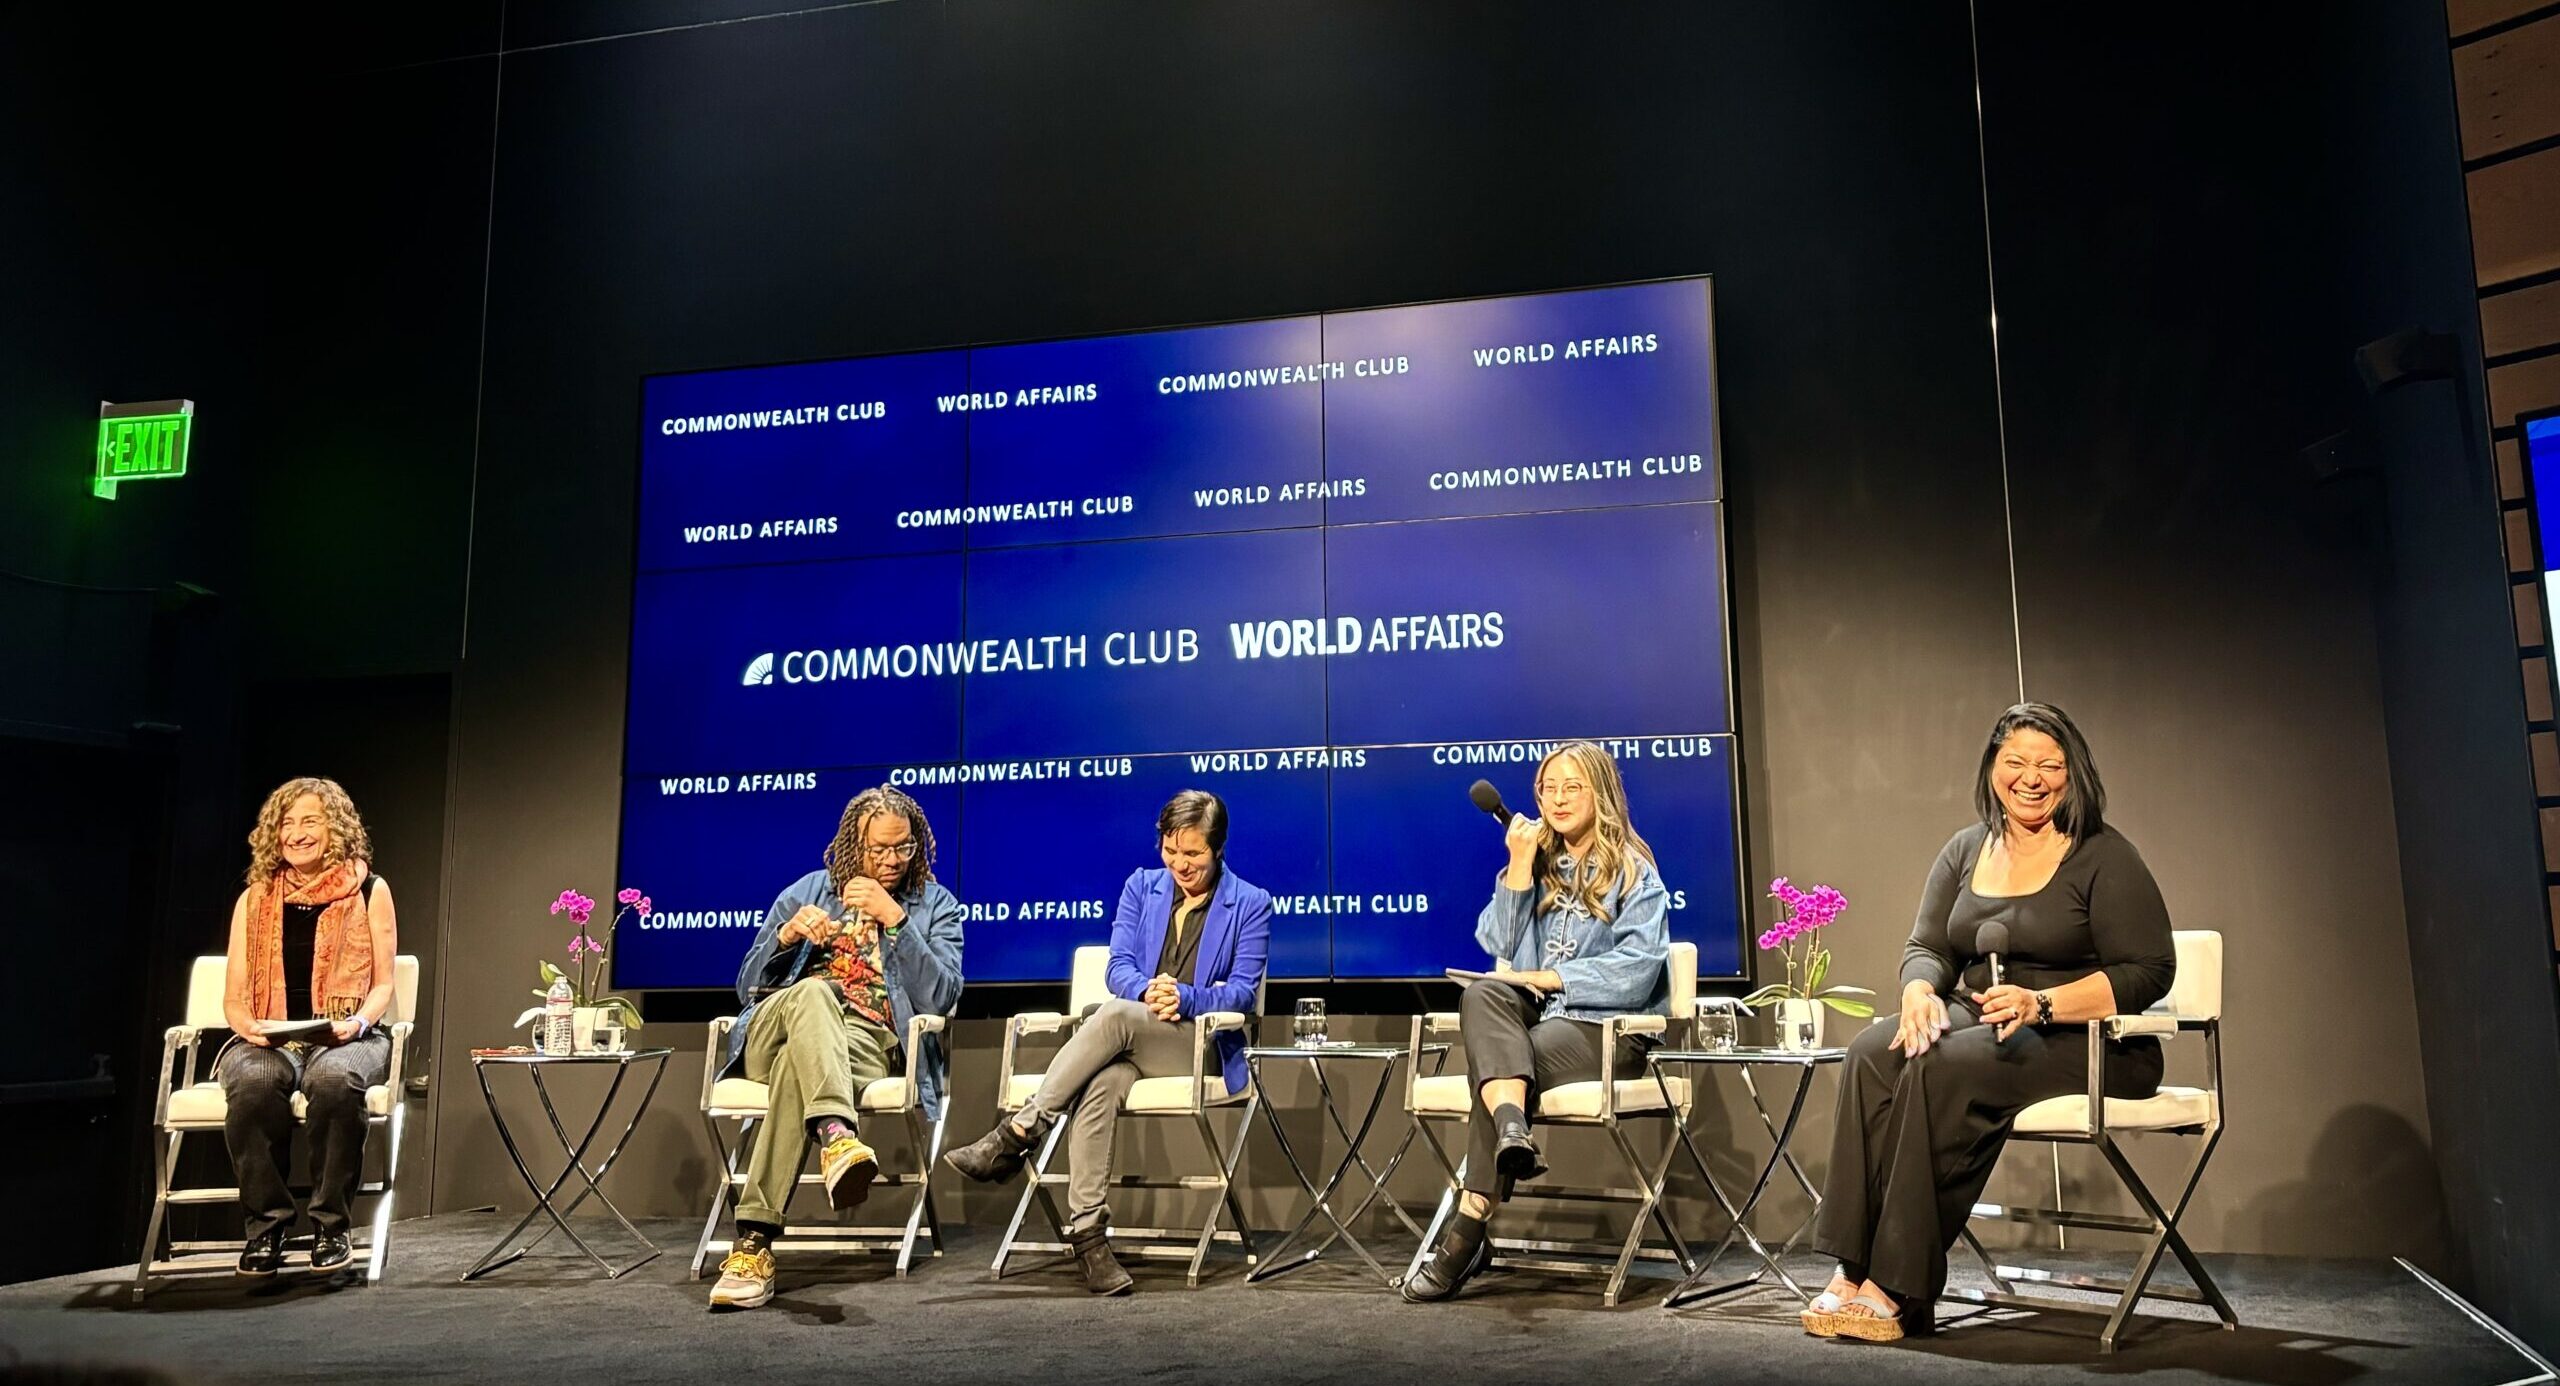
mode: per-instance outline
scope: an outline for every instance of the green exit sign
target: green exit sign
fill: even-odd
[[[96,497],[114,500],[119,482],[172,478],[186,474],[193,406],[187,399],[118,404],[101,403],[93,489]]]

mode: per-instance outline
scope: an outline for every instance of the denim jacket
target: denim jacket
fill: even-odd
[[[909,1021],[918,1013],[948,1015],[962,990],[963,910],[953,894],[937,881],[926,881],[914,893],[899,898],[908,915],[894,942],[884,947],[883,966],[897,1031],[894,1041],[903,1046]],[[758,988],[786,986],[824,965],[823,954],[806,946],[777,947],[777,931],[803,906],[818,905],[834,920],[845,915],[828,872],[822,868],[797,881],[778,896],[741,965],[736,989],[744,1006],[730,1034],[724,1074],[740,1067]],[[947,1049],[940,1036],[928,1035],[924,1041],[930,1052],[916,1056],[920,1102],[931,1111],[941,1102]]]
[[[1669,1013],[1667,890],[1652,866],[1638,859],[1634,884],[1613,883],[1603,899],[1611,917],[1604,921],[1569,901],[1536,911],[1537,881],[1525,892],[1508,889],[1498,875],[1492,897],[1479,916],[1475,936],[1480,946],[1518,971],[1553,970],[1564,983],[1562,992],[1547,997],[1540,1019],[1562,1017],[1591,1023],[1626,1013]],[[1562,863],[1569,874],[1574,869],[1569,857]]]

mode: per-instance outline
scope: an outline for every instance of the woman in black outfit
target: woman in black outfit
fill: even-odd
[[[1900,1019],[1871,1026],[1850,1043],[1815,1246],[1841,1262],[1831,1282],[1802,1317],[1809,1333],[1885,1342],[1929,1330],[1932,1303],[1944,1289],[1949,1250],[1988,1179],[2017,1112],[2038,1101],[2085,1090],[2087,1021],[2146,1009],[2167,994],[2176,964],[2170,923],[2159,889],[2133,844],[2104,824],[2104,792],[2086,743],[2061,709],[2024,702],[2001,714],[1988,738],[1974,790],[1980,820],[1954,835],[1931,870],[1903,962]],[[2156,1093],[2164,1062],[2156,1038],[2109,1042],[2109,1095],[2135,1099]],[[1977,937],[1995,921],[2008,931],[2000,985],[1994,985]]]

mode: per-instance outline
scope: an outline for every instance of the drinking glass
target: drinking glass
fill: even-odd
[[[1707,1052],[1725,1053],[1735,1050],[1737,1037],[1737,1017],[1729,1001],[1724,998],[1699,998],[1696,1004],[1696,1029],[1699,1048]]]
[[[1296,1004],[1294,1023],[1294,1042],[1301,1047],[1322,1047],[1328,1043],[1326,1010],[1324,999],[1310,997],[1299,999]]]

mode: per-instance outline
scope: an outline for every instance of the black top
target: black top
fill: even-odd
[[[282,907],[281,949],[285,984],[285,1012],[281,1019],[300,1020],[316,1018],[311,993],[311,986],[318,919],[325,909],[325,905],[285,903]],[[360,893],[369,906],[370,896],[378,877],[369,874],[359,886]]]
[[[1178,982],[1189,983],[1193,978],[1207,908],[1214,895],[1214,890],[1193,903],[1177,898],[1170,916],[1158,967],[1159,975],[1170,976]]]
[[[2110,828],[2075,841],[2045,887],[2030,894],[1994,898],[1977,894],[1970,884],[1989,829],[1978,822],[1958,832],[1942,850],[1930,872],[1901,969],[1901,981],[1926,980],[1945,996],[1960,974],[1967,992],[1988,988],[1989,967],[1975,947],[1979,927],[1997,919],[2008,928],[2010,948],[2002,957],[2004,980],[2032,991],[2046,990],[2103,971],[2110,979],[2118,1013],[2140,1013],[2166,996],[2175,972],[2175,949],[2170,920],[2156,882],[2133,844]]]

